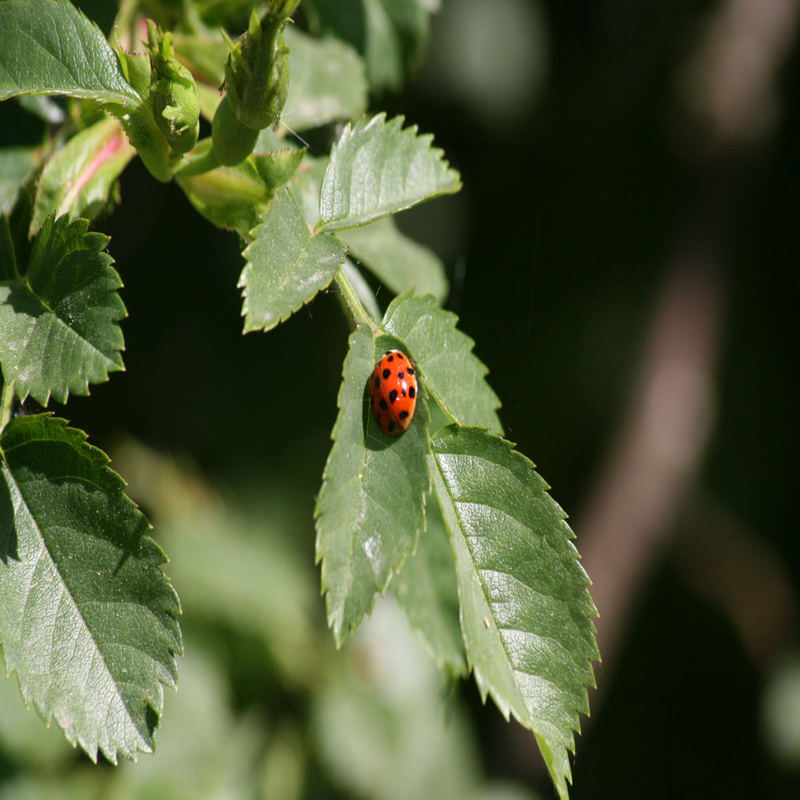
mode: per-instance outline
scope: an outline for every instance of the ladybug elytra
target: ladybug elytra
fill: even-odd
[[[399,436],[409,427],[414,415],[418,390],[415,365],[403,351],[395,349],[385,353],[376,365],[369,382],[369,390],[371,398],[373,415],[381,429],[390,436]]]

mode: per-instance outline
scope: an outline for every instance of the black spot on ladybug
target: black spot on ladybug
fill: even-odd
[[[393,404],[397,400],[398,394],[397,390],[392,390],[390,391],[389,396],[389,402]]]
[[[415,374],[415,370],[412,368],[410,366],[407,370],[408,375],[413,375]]]
[[[403,410],[398,415],[400,419],[406,419],[409,415],[408,411],[404,410]]]
[[[413,399],[413,397],[414,399],[416,394],[415,387],[411,386],[408,391],[409,397]]]
[[[395,422],[392,420],[390,420],[387,427],[390,432],[394,430],[395,426]]]
[[[384,369],[382,374],[384,379],[388,379],[390,377],[391,371],[387,368],[385,369]]]
[[[377,374],[374,379],[374,384],[375,388],[378,388],[380,385],[380,378]]]
[[[399,353],[398,351],[397,356],[399,360],[403,360],[404,359],[404,355],[400,352]]]
[[[405,377],[405,373],[402,371],[401,371],[397,373],[397,377],[398,379],[402,379]]]
[[[406,397],[406,391],[404,388],[402,391],[402,397]]]
[[[388,406],[385,399],[381,398],[380,403],[380,408],[384,410],[388,410]]]
[[[394,355],[389,354],[387,361],[388,360],[390,362],[394,360]]]

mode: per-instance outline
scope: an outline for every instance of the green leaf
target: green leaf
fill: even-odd
[[[0,539],[0,635],[7,670],[15,672],[25,701],[33,704],[46,721],[55,720],[73,745],[76,741],[94,761],[99,750],[115,764],[119,754],[128,757],[153,750],[153,734],[163,708],[163,685],[176,685],[175,654],[181,651],[178,598],[159,567],[166,556],[145,534],[150,525],[124,493],[124,481],[108,467],[108,456],[87,444],[84,433],[67,427],[66,421],[41,415],[12,419],[0,437],[0,517],[3,521]]]
[[[293,176],[289,183],[292,193],[301,205],[308,226],[315,226],[319,218],[319,203],[320,189],[329,159],[325,157],[314,157],[306,154],[300,166]]]
[[[408,72],[418,64],[428,41],[430,10],[438,4],[430,0],[308,0],[307,13],[315,30],[347,41],[361,52],[365,60],[370,84],[375,89],[400,89]]]
[[[460,624],[457,587],[452,551],[445,526],[437,503],[427,502],[426,532],[420,536],[416,552],[407,562],[393,584],[393,590],[405,612],[412,627],[419,633],[429,652],[440,669],[445,669],[451,676],[458,677],[467,674]]]
[[[347,125],[331,151],[330,161],[323,180],[320,197],[320,231],[354,227],[402,210],[439,195],[458,191],[461,187],[460,175],[443,159],[442,151],[432,146],[432,134],[418,135],[416,126],[402,129],[403,117],[396,117],[387,122],[382,112],[370,119]]]
[[[254,166],[261,178],[271,191],[287,183],[302,161],[305,153],[304,149],[285,147],[266,152],[256,150],[248,159]]]
[[[8,217],[4,214],[0,214],[0,282],[8,280],[15,280],[18,276],[15,250],[12,233],[10,226]]]
[[[136,151],[129,143],[120,124],[116,119],[108,117],[78,133],[48,161],[38,181],[34,210],[29,232],[32,236],[40,229],[46,217],[51,215],[57,217],[66,215],[70,219],[81,217],[90,219],[100,212],[108,202],[110,193],[115,182]]]
[[[289,47],[289,65],[291,78],[286,102],[281,117],[282,124],[294,130],[301,130],[320,126],[341,119],[351,119],[362,114],[367,107],[367,87],[363,64],[357,53],[346,44],[336,39],[316,40],[295,28],[287,27],[284,33],[286,43]]]
[[[433,252],[401,233],[392,218],[384,218],[363,226],[338,232],[337,237],[347,245],[349,252],[370,269],[393,293],[398,294],[410,289],[416,289],[416,294],[432,294],[439,302],[446,296],[448,286],[442,263]]]
[[[38,165],[39,153],[37,148],[19,147],[0,148],[0,214],[9,214],[15,205],[20,188]]]
[[[4,0],[0,5],[0,41],[4,44],[0,49],[0,100],[21,94],[60,94],[122,105],[140,103],[140,97],[125,80],[116,57],[99,28],[67,0]]]
[[[588,591],[589,580],[580,564],[564,513],[547,492],[548,486],[534,470],[534,465],[507,442],[483,429],[450,426],[433,439],[433,480],[455,553],[462,626],[468,659],[483,698],[489,694],[507,719],[510,714],[534,733],[560,797],[568,798],[566,781],[571,779],[568,751],[574,751],[574,731],[580,731],[579,714],[589,712],[586,686],[595,686],[591,660],[599,659],[592,619],[597,613]]]
[[[416,362],[424,384],[447,414],[461,425],[476,425],[488,427],[497,432],[502,432],[502,427],[496,412],[501,402],[486,381],[487,367],[471,352],[474,341],[456,328],[458,317],[440,308],[432,296],[416,297],[408,292],[392,300],[383,319],[383,329],[404,342],[409,347],[409,353]]]
[[[15,384],[17,394],[22,402],[29,394],[44,406],[52,395],[59,402],[66,402],[68,394],[88,394],[88,384],[108,380],[108,372],[124,369],[121,354],[124,344],[118,322],[125,317],[126,311],[118,293],[121,283],[110,256],[104,251],[109,239],[100,233],[87,232],[88,221],[79,219],[71,222],[64,216],[54,222],[48,217],[34,243],[25,278],[0,283],[0,361],[5,379]]]
[[[402,436],[393,439],[382,433],[366,409],[366,383],[381,353],[397,345],[383,336],[376,340],[364,325],[351,334],[338,399],[339,412],[332,434],[333,444],[326,466],[315,512],[317,523],[317,560],[322,562],[322,588],[325,593],[328,621],[339,646],[372,608],[376,592],[385,592],[393,573],[397,572],[415,547],[419,533],[424,527],[425,496],[429,486],[426,464],[428,418],[424,403],[419,403],[412,424]]]
[[[241,274],[239,285],[243,290],[244,333],[259,330],[270,330],[312,299],[319,291],[327,286],[344,261],[346,250],[334,237],[325,234],[313,236],[292,194],[287,190],[276,196],[262,222],[251,233],[252,241],[243,254],[247,262]]]
[[[255,153],[231,167],[221,166],[196,175],[178,174],[177,181],[197,211],[218,227],[236,231],[242,238],[249,240],[251,232],[259,223],[267,210],[274,189],[287,182],[303,159],[304,150],[285,149],[264,153]],[[201,147],[205,147],[209,140],[205,140]]]

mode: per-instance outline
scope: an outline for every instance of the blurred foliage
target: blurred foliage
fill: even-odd
[[[376,772],[404,788],[410,758],[424,775],[434,753],[443,774],[454,757],[473,774],[467,787],[431,782],[430,787],[488,799],[532,797],[495,779],[551,791],[527,739],[480,704],[471,688],[453,697],[411,645],[390,604],[381,604],[358,639],[336,654],[325,629],[313,557],[312,510],[328,446],[348,328],[332,298],[324,296],[268,336],[242,336],[236,281],[241,268],[236,239],[202,223],[174,185],[154,190],[144,168],[134,162],[122,176],[123,205],[102,224],[125,284],[126,372],[68,405],[66,414],[114,456],[114,465],[131,479],[131,493],[152,515],[184,601],[186,644],[178,694],[170,695],[156,755],[119,769],[94,771],[20,705],[8,681],[0,694],[0,795],[4,798],[127,797],[376,797]],[[503,1],[503,30],[528,31],[537,48],[511,62],[523,84],[507,89],[502,110],[463,80],[475,55],[452,27],[471,3],[446,0],[433,18],[428,62],[402,95],[384,95],[379,104],[432,132],[464,178],[464,193],[401,216],[400,226],[437,252],[449,270],[450,299],[504,403],[500,415],[509,436],[541,466],[564,508],[579,511],[623,411],[666,260],[702,164],[685,152],[686,128],[674,92],[679,73],[712,3]],[[796,752],[796,666],[774,673],[755,664],[723,611],[691,588],[668,546],[641,596],[614,674],[578,745],[573,798],[796,797],[800,791]],[[798,332],[800,173],[800,57],[796,45],[780,75],[781,116],[772,138],[753,153],[734,211],[724,276],[727,294],[713,433],[697,483],[777,555],[788,575],[796,607],[800,560],[793,496],[800,443]],[[36,144],[44,123],[16,108],[0,130],[2,143]],[[342,769],[356,743],[346,733],[353,718],[369,725],[370,771]],[[504,40],[489,18],[483,27],[493,71],[506,66]],[[303,656],[302,669],[289,671],[276,654],[276,642]],[[221,560],[213,582],[203,571],[202,554]],[[275,585],[285,588],[290,607],[269,604]],[[173,240],[174,225],[191,226],[191,240]],[[144,458],[150,484],[136,478],[135,458]],[[215,715],[214,740],[207,740],[206,715]],[[431,753],[414,750],[414,738],[431,743]],[[393,657],[406,669],[395,682]],[[373,283],[380,305],[389,298]],[[428,697],[419,717],[409,712]]]

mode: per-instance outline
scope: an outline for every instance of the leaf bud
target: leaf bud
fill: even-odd
[[[184,153],[190,150],[196,144],[199,130],[199,117],[200,111],[195,81],[189,69],[178,61],[174,54],[171,32],[163,32],[152,21],[148,19],[148,41],[147,46],[150,53],[152,71],[149,97],[157,126],[175,152]]]
[[[254,11],[251,15],[248,32],[235,44],[229,42],[230,52],[225,71],[225,85],[232,109],[242,125],[258,130],[277,124],[286,98],[289,83],[288,50],[282,38],[283,29],[300,0],[271,0],[267,11],[260,20]]]

